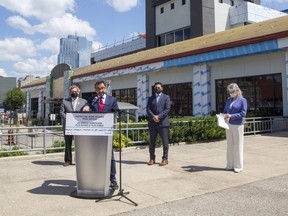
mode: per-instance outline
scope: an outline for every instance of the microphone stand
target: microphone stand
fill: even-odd
[[[131,192],[124,192],[124,189],[122,189],[122,142],[121,144],[122,139],[120,138],[122,138],[121,121],[121,113],[124,111],[118,110],[119,116],[119,129],[118,131],[119,135],[119,139],[118,141],[120,145],[119,152],[119,190],[117,194],[107,197],[108,198],[110,198],[120,196],[119,201],[121,198],[122,197],[126,199],[132,203],[136,206],[138,206],[138,204],[126,196],[126,195],[130,193]],[[101,199],[96,200],[96,202],[100,202],[99,201],[107,198],[105,197],[103,198],[99,198]]]

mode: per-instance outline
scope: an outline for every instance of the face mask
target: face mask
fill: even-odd
[[[154,91],[156,94],[160,94],[162,91],[162,89],[160,88],[155,88]]]
[[[78,93],[74,92],[69,95],[73,98],[77,98],[78,97]]]
[[[230,97],[234,98],[234,97],[238,96],[234,93],[233,93],[229,95],[231,96]]]

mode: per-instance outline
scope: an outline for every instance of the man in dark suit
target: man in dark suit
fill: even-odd
[[[146,109],[149,118],[148,123],[150,138],[150,144],[149,148],[150,158],[148,165],[152,165],[155,164],[155,154],[156,138],[158,133],[162,139],[163,149],[163,154],[161,163],[158,165],[163,166],[168,164],[169,137],[169,129],[170,125],[169,121],[169,117],[168,115],[170,111],[171,105],[170,97],[162,92],[163,90],[163,84],[157,81],[154,85],[154,94],[150,97],[149,97]]]
[[[107,85],[105,80],[97,80],[95,83],[94,87],[96,92],[96,96],[92,98],[88,99],[87,105],[84,107],[83,111],[106,112],[112,112],[116,113],[117,116],[119,116],[119,110],[116,98],[109,95],[107,95]],[[119,187],[116,180],[116,163],[115,161],[113,149],[112,150],[111,164],[110,181],[110,186],[113,190],[117,190]]]
[[[80,91],[79,87],[75,85],[72,85],[69,89],[70,97],[65,99],[64,98],[61,104],[60,113],[60,114],[62,121],[64,135],[65,143],[65,154],[64,158],[65,164],[64,162],[63,166],[68,166],[72,164],[72,145],[73,135],[65,135],[65,131],[66,115],[67,112],[80,111],[81,111],[86,104],[88,102],[84,99],[79,97]]]

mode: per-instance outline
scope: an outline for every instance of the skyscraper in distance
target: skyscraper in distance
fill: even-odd
[[[92,45],[92,41],[89,41],[84,37],[79,36],[75,35],[68,35],[68,37],[66,38],[61,38],[60,41],[60,51],[58,57],[58,64],[64,63],[69,65],[74,68],[90,65],[91,60]]]

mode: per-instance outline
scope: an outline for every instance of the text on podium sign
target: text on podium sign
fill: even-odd
[[[113,134],[114,117],[114,113],[103,113],[83,112],[77,112],[73,113],[67,113],[66,116],[66,123],[65,134],[68,135],[77,135],[102,136],[112,136]]]

